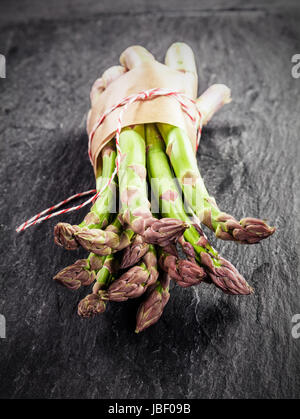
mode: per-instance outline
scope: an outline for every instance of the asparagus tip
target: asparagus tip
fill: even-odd
[[[98,229],[82,228],[75,232],[75,236],[79,244],[85,249],[98,255],[107,255],[112,253],[112,249],[115,249],[118,245],[120,240],[118,234],[110,231]]]
[[[57,245],[61,247],[63,247],[67,250],[74,250],[78,248],[78,244],[74,236],[74,235],[76,231],[76,226],[73,226],[67,223],[65,223],[59,222],[54,228],[54,240]]]
[[[145,265],[141,264],[141,266],[135,266],[131,268],[123,274],[116,280],[111,284],[107,291],[107,297],[110,301],[114,301],[118,302],[125,301],[132,298],[137,298],[143,294],[146,290],[146,286],[150,276],[150,272],[146,269]]]
[[[88,286],[94,281],[95,277],[95,272],[88,270],[87,259],[82,259],[75,262],[75,263],[63,269],[55,275],[53,279],[58,282],[62,285],[70,289],[75,290],[79,289],[82,286]]]
[[[128,246],[125,250],[123,254],[122,259],[120,266],[121,270],[132,266],[139,262],[142,257],[146,254],[149,248],[149,244],[145,242],[143,237],[139,235],[137,235],[131,245]]]
[[[181,220],[170,218],[163,218],[159,220],[155,219],[151,226],[147,228],[143,236],[148,243],[155,244],[163,247],[167,246],[171,243],[176,242],[186,229],[190,227],[189,223],[185,222]]]
[[[263,220],[255,218],[249,217],[242,219],[239,222],[230,215],[225,213],[221,213],[217,218],[217,221],[220,223],[216,229],[215,233],[217,237],[226,240],[234,240],[242,244],[255,244],[266,238],[270,237],[274,233],[276,229],[275,227],[271,227]]]
[[[80,302],[78,306],[78,315],[82,317],[88,318],[89,317],[94,317],[95,315],[100,314],[104,312],[106,308],[106,302],[98,295],[93,294],[89,294],[82,300]]]
[[[253,288],[249,285],[245,279],[229,261],[220,256],[218,257],[217,261],[220,266],[215,265],[214,261],[210,255],[204,252],[201,256],[201,262],[205,267],[208,275],[213,283],[225,293],[235,295],[248,295],[254,292]]]

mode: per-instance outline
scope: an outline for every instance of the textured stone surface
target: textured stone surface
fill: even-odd
[[[283,8],[277,0],[275,10],[259,4],[246,8],[236,1],[223,8],[217,1],[198,7],[196,0],[184,11],[179,1],[174,9],[141,7],[137,11],[121,9],[116,16],[105,1],[103,10],[91,2],[85,10],[76,0],[73,8],[44,9],[39,1],[34,8],[27,0],[14,9],[12,0],[6,10],[2,1],[0,52],[7,57],[7,79],[0,79],[1,265],[0,311],[7,319],[7,339],[0,339],[0,397],[19,398],[86,398],[175,398],[237,398],[274,397],[295,398],[300,396],[300,340],[291,338],[292,316],[300,312],[299,263],[299,103],[300,81],[291,77],[291,56],[299,52],[299,13],[293,2]],[[168,46],[177,39],[189,43],[196,54],[201,92],[211,83],[223,82],[232,88],[233,103],[215,117],[204,132],[198,155],[200,167],[209,189],[224,210],[232,212],[236,217],[255,216],[266,218],[278,228],[276,235],[259,245],[248,247],[211,240],[221,253],[235,264],[256,290],[254,297],[232,298],[208,286],[185,290],[173,288],[170,301],[160,322],[140,336],[133,334],[137,301],[112,305],[105,314],[93,320],[81,320],[76,315],[77,304],[86,291],[70,292],[52,282],[52,275],[85,253],[64,251],[53,244],[52,230],[57,220],[52,220],[19,235],[13,229],[27,217],[71,194],[93,187],[93,176],[86,152],[87,142],[84,125],[89,102],[89,89],[94,79],[107,67],[116,64],[123,49],[133,43],[139,43],[150,49],[161,60]],[[85,216],[83,211],[60,219],[73,223]]]

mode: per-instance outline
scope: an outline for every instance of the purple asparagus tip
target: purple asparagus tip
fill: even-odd
[[[189,260],[195,261],[196,254],[193,245],[186,241],[185,240],[183,236],[181,236],[178,241],[178,242],[182,247],[184,253],[185,253]],[[169,252],[167,251],[167,253],[171,253]]]
[[[259,242],[261,240],[269,237],[269,236],[273,235],[276,229],[275,227],[271,227],[264,221],[259,219],[253,218],[245,218],[240,221],[240,223],[243,229],[241,230],[233,231],[233,236],[239,241],[243,243],[245,242],[250,244]]]
[[[53,279],[57,281],[66,287],[70,289],[75,290],[83,286],[87,286],[91,284],[95,279],[95,273],[89,270],[89,267],[86,259],[81,259],[83,260],[78,260],[73,264],[61,270]]]
[[[254,293],[253,288],[249,285],[245,279],[230,262],[223,258],[219,256],[218,261],[222,266],[215,266],[212,259],[210,255],[204,252],[201,256],[201,263],[205,266],[207,273],[214,284],[219,288],[226,294],[239,295],[248,295]]]
[[[173,280],[180,286],[185,288],[190,286],[197,285],[203,281],[206,277],[206,271],[201,267],[194,261],[184,259],[180,259],[176,256],[164,253],[162,253],[159,262],[161,267],[170,277]]]
[[[131,268],[126,272],[118,279],[113,282],[105,293],[103,297],[111,301],[115,301],[119,302],[128,300],[130,298],[137,298],[145,292],[147,283],[149,278],[149,272],[146,267],[142,262],[140,266],[135,266]]]
[[[67,223],[58,223],[54,228],[54,239],[55,243],[61,247],[63,247],[67,250],[74,250],[78,248],[78,243],[76,240],[74,235],[76,231],[76,226],[73,226]]]
[[[100,314],[104,312],[106,308],[106,301],[102,300],[100,296],[95,294],[91,294],[87,296],[82,300],[81,300],[78,306],[78,315],[85,318],[92,317],[98,314]]]

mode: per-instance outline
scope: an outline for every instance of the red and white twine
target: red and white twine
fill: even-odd
[[[139,93],[128,96],[120,101],[119,103],[106,110],[97,121],[92,130],[89,136],[88,147],[88,152],[91,163],[94,167],[93,157],[91,153],[91,145],[97,129],[104,122],[105,118],[115,110],[121,108],[118,119],[115,137],[117,155],[116,162],[116,166],[111,176],[103,187],[98,192],[94,189],[73,195],[57,204],[52,206],[30,218],[19,226],[15,231],[20,232],[36,224],[59,215],[78,210],[96,200],[105,190],[111,183],[119,170],[121,153],[119,142],[119,139],[122,128],[123,115],[129,106],[135,102],[148,100],[163,96],[167,96],[172,97],[178,101],[183,111],[191,120],[197,128],[197,138],[196,143],[198,148],[202,127],[202,116],[194,100],[182,93],[162,88],[155,88],[149,90],[143,91]],[[73,200],[90,194],[94,194],[93,196],[79,205],[54,212],[53,211]],[[199,119],[197,120],[190,111],[191,106],[195,109]],[[186,100],[190,106],[188,106],[185,102]]]

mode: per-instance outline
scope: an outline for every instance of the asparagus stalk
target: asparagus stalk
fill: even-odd
[[[184,288],[200,284],[206,278],[206,274],[205,270],[196,263],[186,259],[181,259],[164,251],[161,251],[159,262],[161,268],[180,286]]]
[[[103,265],[96,275],[96,281],[93,287],[93,292],[89,295],[79,302],[78,309],[78,315],[82,317],[90,317],[99,314],[103,313],[106,309],[107,301],[101,297],[101,290],[106,289],[109,285],[114,279],[114,275],[117,271],[119,267],[118,265],[118,261],[115,255],[112,254],[104,257]]]
[[[214,263],[214,259],[210,257],[208,253],[202,253],[201,263],[206,267],[209,277],[213,284],[227,294],[238,295],[244,295],[251,294],[255,291],[249,285],[244,278],[231,263],[218,254],[219,267]],[[182,238],[179,241],[182,246],[184,251],[190,260],[194,261],[196,247],[187,242],[183,245]],[[193,226],[201,238],[202,245],[205,246],[205,242],[208,242],[207,238],[198,224]]]
[[[147,288],[155,283],[158,278],[159,275],[157,265],[157,254],[154,246],[153,245],[149,245],[148,252],[144,255],[143,260],[149,272],[149,278],[147,282]]]
[[[187,45],[183,43],[173,43],[167,51],[165,58],[165,64],[171,68],[181,72],[185,81],[185,88],[188,96],[195,100],[197,93],[197,70],[194,55],[192,49]],[[231,102],[231,94],[230,90],[227,86],[220,84],[214,84],[207,89],[196,101],[196,105],[202,116],[202,125],[206,125],[213,115],[223,106]]]
[[[154,324],[159,320],[168,301],[170,296],[169,290],[170,278],[167,274],[164,274],[162,278],[156,282],[156,286],[148,295],[146,299],[140,306],[137,313],[136,329],[135,332],[138,333],[144,330]]]
[[[218,207],[213,197],[210,196],[206,188],[197,166],[197,161],[193,151],[191,143],[185,131],[177,127],[165,124],[157,124],[166,144],[166,150],[177,178],[181,186],[187,201],[191,208],[205,225],[214,231],[216,236],[224,240],[232,240],[244,244],[252,244],[268,237],[274,233],[275,228],[267,225],[264,221],[253,218],[245,218],[239,221],[235,220],[233,216],[222,212]]]
[[[166,65],[175,70],[182,72],[186,82],[185,86],[188,93],[192,98],[196,98],[197,88],[197,72],[193,53],[190,47],[183,43],[175,43],[168,49],[165,60]],[[224,230],[217,229],[216,235],[224,239],[236,240],[242,243],[254,243],[274,233],[274,229],[268,226],[263,221],[251,218],[244,219],[237,223],[236,221],[232,234],[227,234],[226,230],[233,226],[233,217],[226,224],[227,218],[226,218],[225,223],[219,224]],[[207,89],[201,97],[197,101],[197,105],[202,115],[202,123],[205,124],[210,120],[213,114],[225,104],[230,102],[230,90],[225,86],[220,84],[216,84]],[[184,185],[185,180],[190,183],[196,182],[199,191],[194,193],[194,199],[198,197],[198,201],[200,201],[200,211],[203,198],[201,192],[203,196],[208,198],[207,204],[212,206],[215,205],[214,199],[209,197],[204,184],[200,175],[198,180],[195,176],[199,172],[190,141],[188,140],[188,149],[182,150],[177,154],[177,165],[181,166],[181,158],[180,154],[183,150],[182,158],[186,160],[191,156],[194,164],[193,170],[188,170],[182,179],[176,172],[176,168],[174,167],[176,175],[180,178],[180,182],[184,189],[185,194],[192,195],[189,199],[193,198],[190,184]],[[140,46],[133,46],[126,49],[120,57],[120,61],[127,69],[131,69],[140,65],[141,63],[154,60],[152,54]],[[229,217],[228,215],[219,211],[220,218],[219,222],[223,221],[222,217]],[[197,212],[187,197],[187,199],[194,211],[199,215],[199,211]],[[212,223],[208,223],[209,227],[213,228]],[[171,149],[175,145],[171,144]]]
[[[91,105],[94,106],[101,95],[106,88],[114,81],[123,75],[127,70],[122,66],[112,66],[105,71],[100,78],[96,79],[91,89],[90,93],[90,97]],[[87,116],[86,126],[89,133],[92,128],[91,121],[92,109],[90,109]]]
[[[109,224],[110,214],[114,204],[115,204],[115,194],[117,186],[114,179],[110,186],[106,188],[103,192],[96,200],[89,213],[85,217],[83,221],[78,227],[83,227],[103,229]],[[112,142],[104,147],[101,153],[102,161],[102,176],[96,179],[96,187],[98,191],[100,190],[111,176],[115,168],[116,152]],[[99,161],[101,165],[101,158]]]
[[[110,285],[107,291],[99,291],[99,295],[103,300],[118,301],[125,301],[131,298],[137,298],[143,294],[149,286],[155,283],[158,277],[157,262],[156,254],[154,246],[150,245],[148,251],[139,264],[131,268],[123,274]]]
[[[146,170],[146,155],[143,124],[138,126],[123,129],[120,136],[121,162],[118,175],[119,183],[120,198],[122,206],[121,210],[120,219],[123,225],[128,225],[134,232],[143,236],[146,242],[164,246],[178,238],[188,226],[186,222],[176,219],[162,219],[158,220],[151,214],[147,193]]]
[[[107,300],[119,302],[128,300],[130,298],[137,298],[143,294],[145,290],[145,284],[147,284],[150,274],[144,262],[140,262],[139,264],[131,268],[126,272],[118,279],[113,282],[110,286],[107,291],[101,291],[97,294],[104,300]]]
[[[203,126],[207,124],[215,113],[222,108],[225,104],[229,104],[231,101],[231,91],[226,85],[222,84],[214,84],[209,87],[196,101],[197,107],[201,114],[202,118],[202,124]]]
[[[196,159],[189,139],[186,133],[181,129],[163,124],[158,124],[159,129],[164,138],[167,148],[167,152],[176,175],[183,190],[185,197],[193,211],[197,214],[201,221],[214,231],[217,237],[227,240],[233,240],[245,244],[249,244],[256,243],[274,233],[275,228],[267,225],[264,221],[253,218],[244,218],[239,222],[233,217],[223,212],[219,209],[213,197],[210,197],[199,172]],[[223,85],[216,84],[207,89],[196,101],[197,106],[201,113],[203,125],[207,123],[211,118],[213,114],[225,104],[231,102],[230,93],[230,89]],[[185,44],[178,43],[172,45],[166,54],[165,63],[171,67],[188,74],[196,74],[196,68],[193,54]],[[193,80],[187,80],[187,87],[192,88],[194,84]]]
[[[152,188],[160,204],[162,214],[166,214],[170,217],[178,218],[185,220],[188,218],[184,210],[184,206],[180,196],[170,168],[168,160],[164,150],[164,145],[160,135],[153,124],[146,124],[146,130],[147,152],[147,166]],[[184,233],[184,237],[192,246],[195,252],[195,257],[198,263],[202,265],[213,282],[216,285],[225,292],[230,292],[234,294],[251,294],[253,290],[239,273],[233,265],[220,256],[210,245],[205,236],[200,234],[194,226],[190,226]]]

